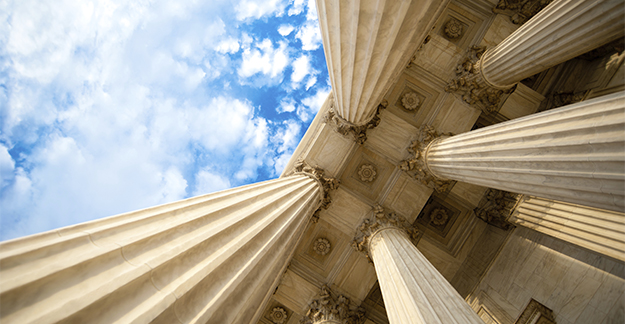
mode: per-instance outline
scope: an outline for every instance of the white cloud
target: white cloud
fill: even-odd
[[[244,20],[250,18],[258,19],[265,16],[273,15],[280,16],[284,10],[285,6],[284,1],[280,0],[242,0],[235,6],[236,16],[237,20]]]
[[[202,169],[195,175],[196,187],[192,195],[199,195],[218,191],[230,188],[231,186],[230,182],[227,178],[223,176],[209,171],[210,170]]]
[[[226,53],[233,54],[239,51],[240,45],[238,40],[232,38],[228,38],[228,39],[222,41],[217,45],[216,50],[217,51],[221,53]]]
[[[274,170],[275,174],[281,174],[293,153],[299,141],[299,134],[302,126],[297,122],[292,120],[290,120],[283,122],[283,128],[279,129],[275,136],[271,139],[273,143],[279,143],[278,154],[274,159]]]
[[[291,98],[286,98],[282,99],[279,105],[275,110],[279,113],[287,112],[291,112],[295,111],[296,107],[296,102]]]
[[[299,107],[297,113],[301,120],[307,122],[312,119],[319,110],[327,98],[330,92],[330,88],[322,88],[317,91],[314,95],[301,99],[302,106]]]
[[[281,77],[283,71],[288,63],[287,44],[284,42],[280,42],[278,47],[274,48],[272,43],[269,39],[265,39],[256,45],[255,48],[245,49],[242,55],[242,62],[240,67],[238,70],[238,75],[244,78],[247,78],[259,73],[270,78],[274,78]]]
[[[305,89],[308,90],[314,85],[316,84],[317,78],[315,75],[311,75],[308,79],[306,83]]]
[[[1,144],[0,145],[0,189],[6,186],[4,184],[10,181],[14,178],[14,173],[15,163],[14,161],[8,152],[8,148]]]
[[[279,34],[283,36],[288,36],[294,29],[295,28],[291,25],[288,24],[284,25],[279,26],[278,31]]]
[[[291,74],[291,78],[292,82],[296,84],[300,82],[311,72],[310,57],[306,55],[302,55],[292,63],[293,69],[293,73]]]
[[[307,20],[299,29],[296,34],[296,38],[300,39],[302,43],[302,50],[309,51],[316,50],[321,44],[321,37],[318,22],[314,21]]]
[[[292,0],[291,3],[291,7],[288,12],[289,17],[290,16],[295,15],[299,15],[304,9],[304,0]]]

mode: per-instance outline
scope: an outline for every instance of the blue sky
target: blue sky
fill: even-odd
[[[10,0],[0,4],[0,241],[249,183],[278,177],[330,90],[314,0],[144,1],[92,1],[60,0],[52,1]]]

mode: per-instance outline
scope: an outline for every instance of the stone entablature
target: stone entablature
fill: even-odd
[[[364,323],[365,319],[364,314],[364,309],[351,304],[351,300],[343,295],[339,295],[335,297],[332,296],[332,293],[327,285],[323,285],[321,289],[318,297],[309,304],[309,308],[305,316],[300,320],[300,324],[359,324]]]
[[[374,236],[383,230],[390,229],[395,229],[403,231],[407,234],[410,240],[416,245],[421,236],[421,234],[415,226],[410,223],[403,217],[393,212],[385,212],[383,207],[378,205],[373,208],[371,217],[369,219],[365,219],[358,229],[355,237],[352,243],[354,249],[365,254],[370,263],[372,261],[370,254],[371,244],[375,244]]]
[[[373,128],[378,126],[380,122],[380,111],[386,108],[389,103],[385,100],[379,104],[373,117],[367,122],[362,125],[356,125],[348,121],[339,115],[335,109],[335,102],[334,95],[330,94],[330,107],[325,116],[324,117],[324,122],[331,126],[335,131],[344,136],[350,137],[351,136],[355,142],[361,145],[364,144],[367,139],[366,131]]]
[[[426,125],[422,125],[418,132],[416,140],[412,141],[407,150],[412,156],[410,159],[401,161],[398,167],[409,174],[417,180],[430,188],[434,189],[438,192],[444,192],[450,189],[454,182],[450,180],[443,179],[437,176],[428,168],[426,159],[428,149],[432,143],[434,143],[438,140],[451,136],[451,133],[439,134],[432,126]]]

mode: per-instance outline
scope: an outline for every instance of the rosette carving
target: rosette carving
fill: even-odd
[[[512,93],[517,86],[514,86],[508,89],[498,89],[491,86],[484,78],[481,72],[481,58],[487,48],[483,46],[473,46],[467,55],[456,68],[456,78],[452,79],[445,87],[445,91],[455,93],[461,96],[462,100],[472,106],[489,114],[497,112],[499,110],[502,97],[506,94]]]
[[[408,92],[402,97],[401,101],[404,108],[411,111],[417,109],[421,104],[421,100],[415,92]]]
[[[313,250],[318,254],[323,256],[329,253],[331,248],[331,245],[328,239],[319,237],[313,244]]]
[[[439,134],[432,126],[426,125],[422,125],[419,130],[416,140],[411,142],[408,151],[412,156],[410,159],[401,161],[398,167],[423,184],[439,192],[445,192],[452,186],[454,182],[450,180],[439,178],[432,173],[427,166],[426,156],[427,154],[427,150],[432,142],[437,139],[449,136],[451,136],[451,133]]]
[[[335,131],[344,136],[351,136],[355,142],[362,145],[367,139],[366,131],[378,126],[380,122],[380,118],[379,115],[381,110],[386,108],[388,104],[386,100],[379,104],[373,117],[364,125],[355,125],[341,117],[334,109],[334,98],[333,95],[330,99],[330,108],[324,118],[324,122],[332,126]]]
[[[313,167],[309,165],[303,160],[298,160],[294,165],[294,169],[290,174],[297,173],[303,173],[316,180],[319,182],[323,190],[323,194],[321,199],[320,206],[313,215],[312,220],[313,222],[317,222],[319,215],[318,215],[321,209],[327,209],[329,206],[332,200],[330,192],[337,189],[340,183],[338,179],[331,177],[327,177],[324,175],[325,171],[321,168],[317,166]]]
[[[371,182],[376,179],[377,173],[375,166],[369,164],[364,164],[359,167],[358,172],[359,177],[361,181],[366,182]]]
[[[300,324],[319,324],[327,322],[346,324],[362,324],[365,320],[364,314],[365,310],[350,303],[350,299],[342,295],[335,296],[334,297],[328,286],[322,286],[318,297],[309,304],[309,309],[305,316],[300,320]]]
[[[384,229],[393,228],[405,231],[412,242],[416,245],[421,236],[421,234],[416,227],[411,224],[403,217],[393,212],[385,212],[382,206],[378,205],[373,208],[372,215],[359,226],[356,236],[352,242],[352,247],[356,250],[365,254],[368,260],[372,263],[372,260],[370,256],[370,251],[373,237],[379,232]]]
[[[444,30],[446,36],[452,39],[458,38],[462,36],[464,31],[464,27],[462,25],[457,19],[451,18],[446,24]]]
[[[270,313],[270,317],[273,323],[278,324],[282,324],[286,322],[287,317],[287,313],[285,309],[281,307],[274,307]]]

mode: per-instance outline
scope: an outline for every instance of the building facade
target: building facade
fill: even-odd
[[[261,323],[265,324],[324,323],[624,323],[625,319],[625,76],[623,45],[625,2],[616,0],[454,0],[358,1],[316,0],[332,90],[280,178],[171,203],[0,243],[0,314],[2,323]]]

